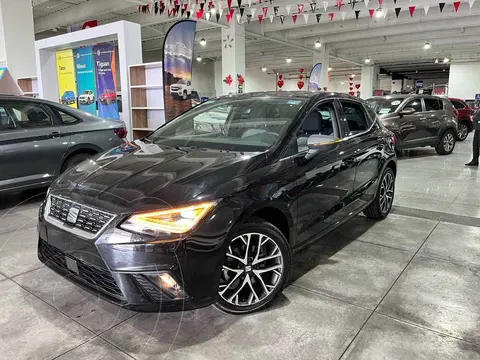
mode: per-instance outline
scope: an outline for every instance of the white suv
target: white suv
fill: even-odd
[[[170,93],[173,98],[181,98],[184,100],[188,99],[191,95],[192,89],[191,85],[191,81],[182,79],[175,84],[170,85]]]
[[[85,104],[88,105],[92,104],[95,102],[95,98],[94,93],[92,90],[85,90],[79,97],[79,103],[85,105]]]

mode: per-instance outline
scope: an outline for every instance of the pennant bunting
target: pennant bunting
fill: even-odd
[[[383,0],[378,0],[378,3],[381,8],[383,1]]]
[[[281,15],[280,16],[279,15],[280,19],[282,26],[284,24],[285,16],[286,15]]]
[[[355,13],[356,20],[360,19],[359,18],[359,16],[360,10],[356,10]]]
[[[216,15],[216,19],[217,23],[218,23],[221,16],[220,13],[217,12]],[[188,18],[188,13],[187,16]]]
[[[476,0],[469,0],[469,8],[471,9],[472,8],[475,1]]]
[[[196,14],[197,20],[200,20],[202,18],[203,14],[204,11],[201,9],[197,11]]]
[[[264,15],[260,14],[256,17],[258,17],[259,24],[261,24],[263,20],[263,16]]]
[[[211,13],[208,11],[206,12],[205,13],[205,17],[208,22],[211,16]]]
[[[439,8],[441,13],[442,13],[445,5],[445,2],[441,2],[443,3],[439,3]]]
[[[343,22],[345,20],[346,16],[347,13],[345,12],[341,12],[341,17]]]
[[[204,10],[205,3],[200,3],[200,9],[203,10]]]
[[[187,11],[186,14],[187,19],[190,19],[191,15],[191,12],[189,11]]]
[[[383,10],[383,18],[386,19],[387,17],[388,9],[386,8],[384,9]]]
[[[237,0],[238,8],[241,8],[242,4],[242,0]]]
[[[250,9],[252,17],[254,17],[256,12],[256,8],[252,8]]]
[[[239,24],[240,26],[241,22],[241,16],[242,18],[241,14],[237,13],[236,16],[238,25]]]
[[[343,3],[342,4],[342,0],[337,0],[336,2],[338,11],[340,11]]]
[[[395,8],[395,12],[397,19],[401,10],[401,8]]]
[[[190,9],[191,13],[194,13],[196,10],[196,4],[192,4]]]
[[[351,3],[352,11],[355,7],[355,3],[356,5],[357,0],[351,0]]]
[[[302,13],[304,8],[304,5],[302,4],[298,4],[298,13]]]
[[[366,7],[368,7],[369,1],[370,0],[364,0],[365,6]]]
[[[315,2],[310,4],[311,12],[314,13],[316,9],[316,4]]]
[[[397,2],[397,0],[393,0],[394,2],[395,5]]]
[[[274,8],[274,15],[277,16],[278,16],[279,7],[278,6],[274,6],[273,10]]]
[[[324,11],[327,11],[328,5],[328,1],[324,1],[323,3]]]
[[[220,17],[221,18],[223,14],[224,11],[223,8],[220,7],[218,11],[218,13]]]
[[[409,9],[410,16],[413,17],[414,12],[415,10],[415,6],[409,6],[408,10]]]
[[[247,0],[248,6],[251,7],[252,0]]]
[[[232,0],[227,0],[227,5],[228,9],[231,9]],[[203,5],[201,4],[200,4],[201,6]]]
[[[251,14],[247,14],[246,18],[247,16],[247,23],[250,23],[252,18],[252,15]]]
[[[425,15],[427,15],[430,7],[429,5],[424,5],[424,9]]]
[[[458,11],[460,5],[460,1],[457,1],[453,2],[453,4],[455,12],[459,12]]]
[[[303,13],[304,20],[307,25],[308,21],[310,15],[309,13],[305,13],[304,15]]]
[[[267,17],[268,7],[264,7],[262,8],[263,12],[263,16],[266,17]]]
[[[274,15],[269,15],[270,22],[273,23]]]
[[[373,9],[368,9],[370,19],[373,17],[375,10]]]
[[[291,10],[291,5],[289,5],[285,6],[285,7],[287,15],[289,15]]]
[[[242,7],[239,9],[240,15],[242,17],[243,17],[245,9],[246,8]]]
[[[294,24],[295,24],[297,19],[297,15],[296,14],[292,14],[293,25]]]
[[[316,17],[317,25],[319,23],[322,15],[321,13],[317,14],[316,13]]]
[[[334,15],[334,13],[330,13],[328,14],[329,18],[330,23],[333,19]]]

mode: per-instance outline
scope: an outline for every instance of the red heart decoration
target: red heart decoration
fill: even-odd
[[[279,74],[278,77],[279,80],[282,80],[283,79],[283,75],[281,74]]]
[[[300,80],[300,81],[297,82],[297,87],[301,90],[304,86],[304,82]]]
[[[303,79],[303,75],[299,75],[299,79],[302,80]]]
[[[355,84],[355,88],[358,89],[360,88],[360,84]]]
[[[353,91],[350,91],[348,94],[352,96],[355,94]]]
[[[282,88],[284,84],[284,80],[280,78],[279,79],[277,82],[277,86],[280,88]]]
[[[352,85],[351,87],[350,85],[349,90],[352,91],[353,89]]]
[[[353,80],[352,76],[351,78],[350,76],[349,81],[352,82]]]
[[[325,87],[324,86],[323,91],[327,91],[327,87]]]
[[[299,69],[300,73],[303,73],[305,71],[303,70],[305,69],[301,68]]]

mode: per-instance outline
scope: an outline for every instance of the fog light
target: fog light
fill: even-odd
[[[161,273],[157,275],[147,275],[155,284],[161,291],[169,296],[175,300],[185,298],[185,292],[182,287],[170,274],[166,273]]]

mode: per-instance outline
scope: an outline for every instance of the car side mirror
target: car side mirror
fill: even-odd
[[[308,137],[307,142],[307,147],[311,150],[324,150],[329,149],[333,147],[338,143],[340,139],[339,139],[334,136],[320,135],[321,134],[317,135],[316,134]]]
[[[415,113],[416,112],[414,108],[408,107],[404,108],[401,112],[400,110],[400,115],[411,115]]]

